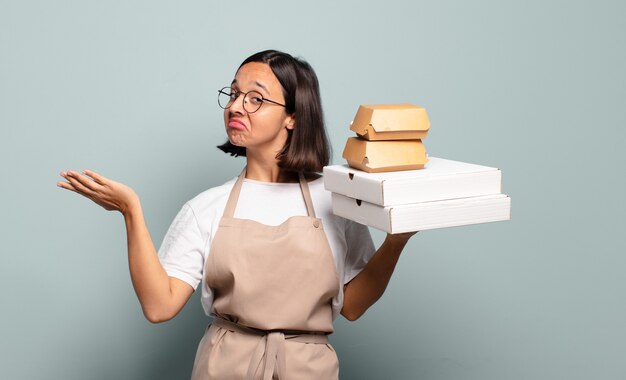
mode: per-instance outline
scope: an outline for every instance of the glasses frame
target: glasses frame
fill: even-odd
[[[231,86],[226,86],[219,90],[218,91],[218,105],[223,109],[229,109],[239,97],[243,94],[244,96],[242,105],[245,111],[249,114],[255,113],[262,107],[265,102],[269,102],[273,104],[281,106],[286,108],[286,105],[264,97],[262,94],[255,90],[245,92],[237,90],[233,90]],[[248,94],[253,92],[260,95],[261,103],[256,110],[251,112],[246,109],[246,98]],[[221,105],[219,100],[220,94],[229,95],[226,91],[230,91],[230,97],[231,99],[226,107],[224,107]],[[233,99],[233,93],[235,96]]]

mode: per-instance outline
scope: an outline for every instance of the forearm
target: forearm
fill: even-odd
[[[341,312],[347,319],[352,321],[357,319],[372,305],[382,296],[389,282],[401,253],[407,242],[410,236],[401,236],[387,235],[386,239],[361,272],[346,285],[344,289],[344,300],[343,307]]]
[[[135,204],[123,213],[124,219],[126,224],[129,267],[132,283],[146,318],[152,322],[157,322],[170,319],[172,297],[169,277],[160,262],[154,245],[146,225],[140,203]]]
[[[159,322],[172,318],[182,308],[193,292],[193,288],[188,284],[180,280],[170,278],[165,271],[160,262],[145,222],[139,198],[131,188],[123,184],[113,181],[90,170],[85,170],[83,175],[75,171],[61,172],[60,175],[68,181],[56,183],[60,187],[81,194],[107,210],[115,210],[121,212],[125,220],[127,232],[128,255],[131,279],[146,318],[152,322]]]

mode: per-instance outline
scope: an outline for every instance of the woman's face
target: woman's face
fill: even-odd
[[[248,150],[271,150],[275,155],[283,148],[287,140],[288,130],[293,128],[293,118],[287,114],[284,107],[265,101],[256,112],[248,114],[243,106],[244,95],[240,95],[229,108],[224,110],[224,120],[229,141],[234,145],[244,147]],[[246,93],[250,91],[257,91],[265,98],[284,104],[285,102],[282,87],[269,66],[263,63],[252,62],[246,64],[239,69],[231,86],[232,90]]]

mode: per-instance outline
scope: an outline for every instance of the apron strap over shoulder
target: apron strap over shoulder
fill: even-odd
[[[300,185],[306,206],[309,217],[316,218],[311,196],[309,189],[308,184],[302,172],[300,172],[299,175],[299,179]]]
[[[223,216],[229,218],[233,218],[236,206],[237,205],[239,196],[243,181],[245,177],[246,172],[246,168],[245,166],[241,173],[237,179],[231,191],[227,202],[224,211]]]

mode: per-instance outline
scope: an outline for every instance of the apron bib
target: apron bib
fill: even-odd
[[[269,226],[255,221],[233,218],[246,170],[244,169],[232,189],[203,270],[207,285],[214,293],[213,310],[216,317],[207,330],[198,348],[192,376],[192,380],[219,379],[290,379],[338,379],[338,363],[336,354],[328,342],[327,335],[333,332],[331,301],[339,290],[339,282],[331,250],[320,219],[316,218],[307,182],[301,173],[298,179],[309,216],[293,216],[278,226]]]

